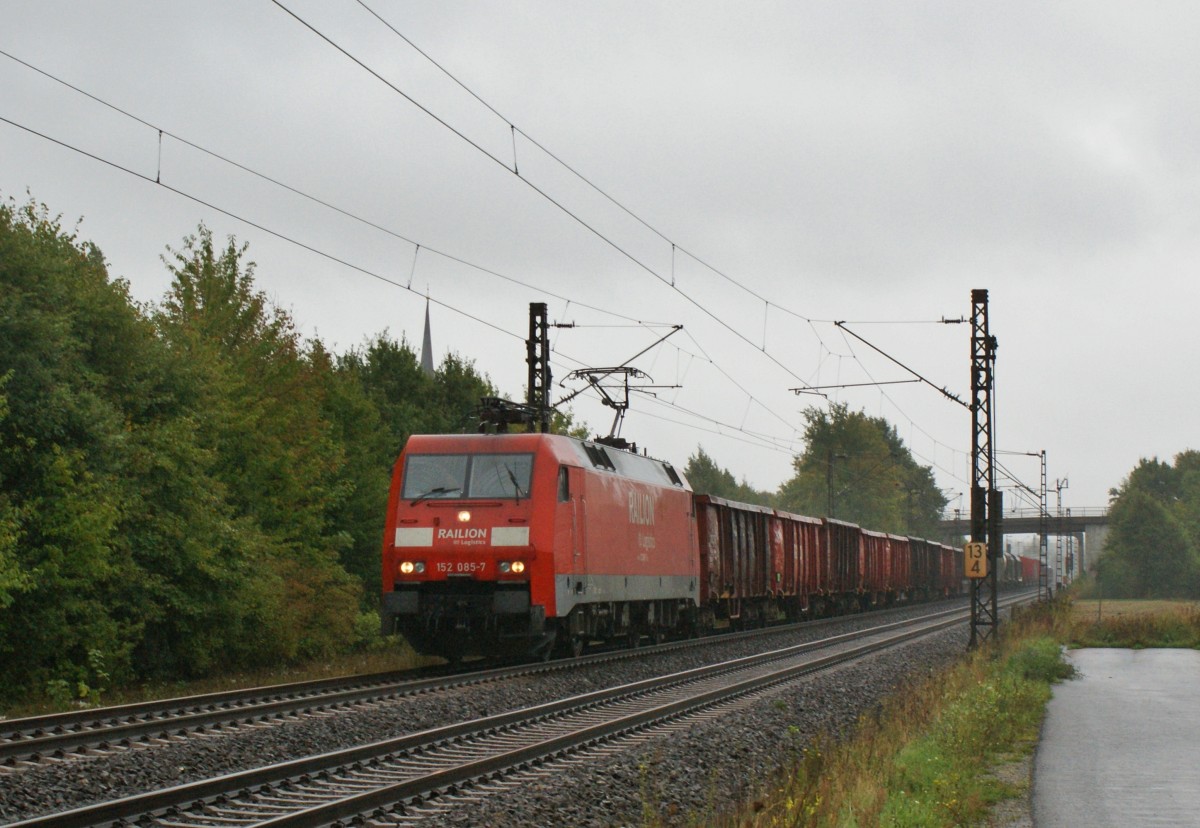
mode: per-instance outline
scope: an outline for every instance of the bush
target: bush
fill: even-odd
[[[1062,659],[1061,646],[1055,641],[1049,638],[1038,638],[1014,653],[1009,659],[1008,668],[1024,679],[1038,682],[1053,683],[1074,677],[1075,669]]]

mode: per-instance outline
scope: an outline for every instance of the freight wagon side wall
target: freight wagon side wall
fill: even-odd
[[[911,547],[908,537],[889,535],[891,547],[891,560],[889,568],[889,589],[895,594],[908,596],[911,591]]]
[[[740,614],[742,602],[771,596],[782,579],[784,548],[782,532],[774,522],[772,510],[750,504],[742,504],[707,495],[695,497],[700,551],[701,600],[708,605],[720,605],[733,616]]]
[[[1021,556],[1020,560],[1022,573],[1021,578],[1023,583],[1027,585],[1037,583],[1040,566],[1040,559]]]
[[[886,535],[872,531],[862,530],[862,542],[864,567],[863,578],[863,589],[875,596],[887,592],[887,567],[890,555],[890,544]]]
[[[934,592],[936,581],[935,566],[933,560],[934,545],[924,539],[909,537],[910,557],[910,589],[914,592],[914,597],[922,599],[928,598]]]
[[[938,546],[940,562],[940,581],[939,585],[941,594],[945,596],[959,595],[962,589],[963,569],[962,555],[956,549],[943,545]]]
[[[782,596],[798,598],[801,609],[808,609],[811,597],[820,594],[823,586],[820,577],[822,553],[822,525],[821,520],[780,511],[776,511],[772,523],[781,538],[783,563],[781,584],[777,585],[777,590]]]
[[[701,605],[708,605],[718,600],[723,591],[724,585],[721,566],[720,521],[718,510],[705,496],[697,496],[695,502],[696,522],[697,526],[700,588],[699,594]]]
[[[819,519],[801,517],[796,519],[797,535],[800,540],[802,551],[802,577],[800,591],[805,597],[805,607],[809,606],[808,597],[820,595],[827,590],[821,577],[827,577],[827,573],[822,572],[822,561],[827,559],[824,548],[824,538],[823,527]]]
[[[861,530],[856,525],[826,518],[825,522],[830,569],[828,584],[831,594],[846,596],[859,593],[862,588],[862,559],[863,555]]]

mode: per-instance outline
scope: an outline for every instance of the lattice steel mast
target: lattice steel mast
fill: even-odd
[[[972,366],[972,460],[973,470],[971,496],[971,541],[988,543],[988,572],[986,578],[975,578],[970,581],[971,613],[970,645],[974,647],[994,636],[998,628],[997,593],[997,572],[1002,543],[1000,522],[1002,511],[1001,493],[995,488],[993,401],[996,338],[990,335],[988,321],[988,290],[975,288],[972,292],[972,335],[971,344]]]
[[[552,408],[549,396],[552,379],[551,375],[547,307],[546,303],[531,303],[529,318],[529,337],[526,342],[528,371],[527,404],[534,418],[534,427],[536,431],[546,433],[550,431]]]

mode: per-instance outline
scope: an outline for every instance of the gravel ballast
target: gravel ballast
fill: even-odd
[[[606,764],[571,768],[516,790],[475,803],[466,801],[426,821],[430,826],[636,826],[645,824],[646,808],[665,824],[706,824],[755,797],[772,777],[820,734],[835,738],[847,735],[862,714],[869,712],[908,678],[927,676],[963,655],[967,642],[967,631],[954,629],[803,679],[734,713],[690,729],[687,733],[657,740],[615,757]]]
[[[907,677],[928,674],[966,651],[966,625],[805,679],[712,723],[617,754],[601,763],[577,767],[476,803],[464,803],[428,823],[443,825],[640,825],[644,803],[658,810],[668,825],[742,801],[779,766],[820,732],[840,734]],[[236,729],[188,740],[30,768],[0,775],[0,817],[5,823],[319,753],[328,752],[544,702],[882,623],[880,614],[847,617],[835,625],[781,633],[768,642],[711,640],[708,646],[646,658],[585,667],[425,695],[268,726]],[[907,610],[905,616],[929,611]]]

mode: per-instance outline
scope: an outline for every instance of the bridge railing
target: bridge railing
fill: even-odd
[[[1103,517],[1108,515],[1108,507],[1070,507],[1068,516],[1068,510],[1064,509],[1063,517]],[[1016,518],[1037,518],[1040,514],[1040,509],[1033,507],[1004,510],[1003,519]],[[970,520],[969,510],[953,509],[943,512],[942,519],[946,521]],[[1047,517],[1052,521],[1059,517],[1052,509]]]

